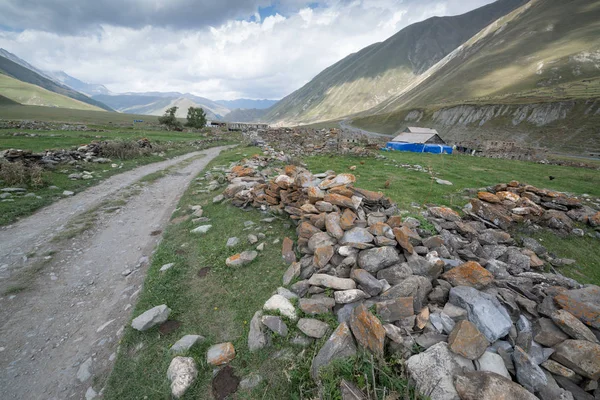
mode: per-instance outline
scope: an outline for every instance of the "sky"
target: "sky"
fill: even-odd
[[[45,71],[63,71],[84,82],[104,84],[112,92],[174,91],[194,94],[215,100],[243,98],[260,99],[280,99],[304,85],[324,69],[348,55],[376,42],[383,41],[408,25],[435,16],[457,15],[492,2],[494,0],[325,0],[321,1],[285,0],[274,1],[258,0],[0,0],[0,46]]]

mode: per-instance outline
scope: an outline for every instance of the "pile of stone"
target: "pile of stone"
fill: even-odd
[[[285,337],[296,345],[309,345],[316,339],[331,335],[312,360],[312,377],[319,380],[320,368],[339,358],[357,354],[357,345],[380,357],[395,354],[405,358],[408,374],[419,391],[433,399],[591,399],[599,395],[600,361],[600,287],[580,284],[559,274],[544,273],[543,268],[551,258],[540,243],[530,238],[518,243],[503,229],[509,227],[492,214],[482,214],[480,210],[511,210],[525,208],[543,207],[549,197],[573,211],[578,209],[563,197],[520,185],[500,186],[494,195],[501,199],[498,203],[474,201],[473,208],[464,218],[450,208],[430,207],[425,215],[437,232],[422,229],[418,220],[399,216],[395,205],[381,193],[371,192],[354,187],[355,176],[330,172],[314,175],[297,166],[287,166],[273,178],[248,161],[232,168],[228,176],[230,184],[223,193],[237,206],[249,205],[276,213],[287,213],[297,224],[298,241],[283,239],[282,257],[289,266],[282,279],[283,284],[251,321],[248,344],[251,351],[270,346],[272,334]],[[334,313],[339,324],[332,332],[321,316]],[[289,324],[295,324],[302,335],[289,335]],[[524,194],[532,193],[540,197],[538,203]],[[504,207],[504,200],[516,203],[513,208]]]
[[[9,162],[22,162],[28,165],[36,164],[47,168],[51,168],[56,165],[66,163],[72,163],[77,161],[81,161],[101,163],[107,163],[112,160],[100,156],[100,146],[96,142],[92,144],[81,146],[74,150],[63,150],[47,151],[36,153],[29,150],[13,149],[6,150],[0,153],[0,161],[5,160]]]
[[[584,204],[580,198],[569,196],[563,193],[540,188],[515,181],[511,181],[507,184],[499,184],[484,191],[477,192],[477,198],[472,199],[464,211],[476,218],[484,220],[487,225],[506,230],[519,223],[532,223],[550,228],[560,234],[573,234],[582,235],[582,231],[574,226],[574,222],[580,222],[588,224],[593,227],[600,227],[600,212],[592,207],[593,203]]]

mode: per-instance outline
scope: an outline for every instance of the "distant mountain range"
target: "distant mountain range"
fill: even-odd
[[[100,94],[112,94],[104,85],[98,84],[92,84],[84,82],[69,75],[63,71],[53,71],[51,72],[46,72],[46,74],[55,80],[80,92],[89,96],[92,96]]]

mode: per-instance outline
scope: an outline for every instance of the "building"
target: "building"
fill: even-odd
[[[448,146],[435,129],[412,127],[408,127],[391,141],[386,144],[386,148],[399,151],[406,151],[424,153],[447,154],[452,154],[452,147]]]
[[[415,127],[407,127],[405,131],[401,133],[392,140],[392,142],[397,143],[405,143],[428,144],[433,144],[446,145],[445,141],[440,137],[438,133],[435,129]]]

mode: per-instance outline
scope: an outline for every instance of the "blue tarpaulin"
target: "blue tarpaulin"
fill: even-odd
[[[445,145],[431,144],[407,143],[389,142],[386,144],[386,148],[393,150],[400,151],[407,151],[421,153],[448,154],[452,154],[452,147]]]

